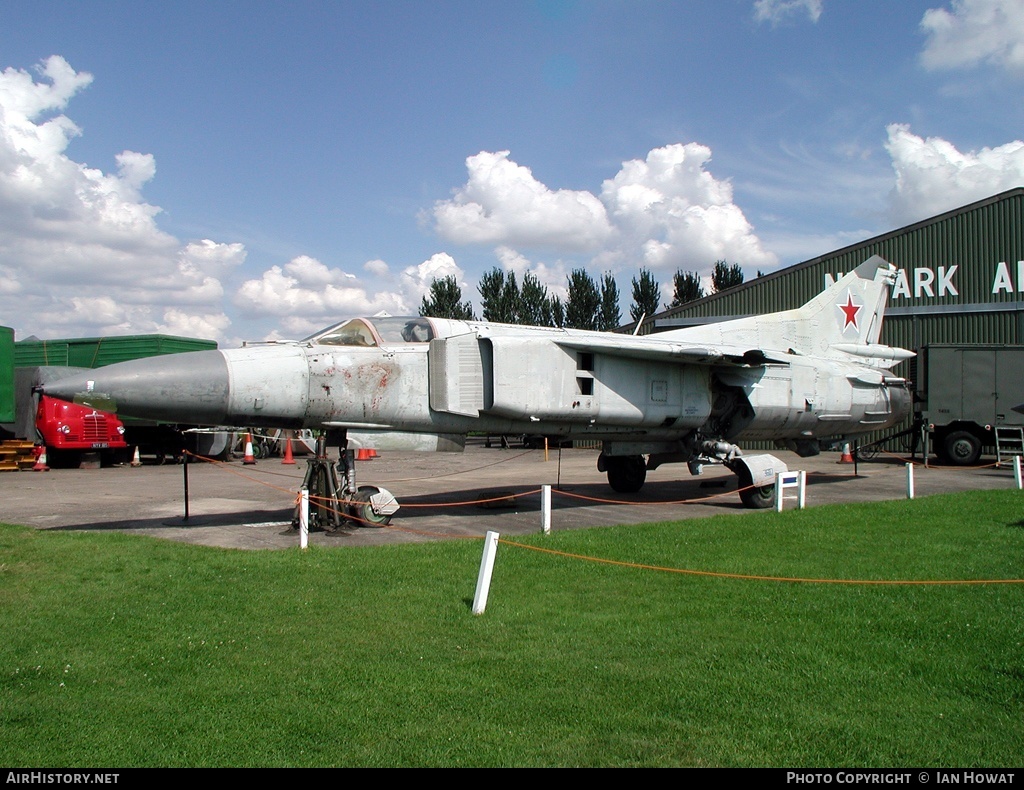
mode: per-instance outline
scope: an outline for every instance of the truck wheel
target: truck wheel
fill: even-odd
[[[620,493],[637,493],[645,483],[646,475],[646,463],[643,456],[611,456],[606,459],[606,467],[608,482],[612,489]]]
[[[58,469],[63,469],[80,468],[82,459],[82,452],[75,450],[56,449],[47,447],[47,463],[51,468]]]
[[[967,466],[976,464],[980,457],[982,445],[980,439],[971,432],[962,430],[950,432],[944,440],[944,446],[945,456],[952,465]]]

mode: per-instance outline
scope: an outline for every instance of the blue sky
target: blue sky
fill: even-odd
[[[692,0],[685,2],[579,0],[504,2],[34,2],[0,5],[0,323],[42,337],[158,332],[213,337],[230,346],[244,338],[295,337],[354,314],[415,312],[432,277],[455,274],[472,300],[480,274],[495,266],[534,274],[559,294],[572,267],[616,274],[627,317],[631,279],[643,267],[657,275],[667,302],[676,268],[708,274],[717,258],[741,264],[749,276],[792,264],[1024,183],[1024,0]]]

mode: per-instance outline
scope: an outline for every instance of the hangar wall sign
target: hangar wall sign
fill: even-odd
[[[960,265],[944,266],[934,267],[915,267],[911,270],[900,269],[897,276],[890,298],[894,302],[899,299],[930,298],[960,295],[954,278]],[[1016,277],[1014,277],[1010,266],[1004,260],[995,264],[991,284],[991,295],[1003,293],[1024,293],[1024,261],[1017,261],[1016,266]],[[824,287],[827,288],[843,276],[824,273]]]

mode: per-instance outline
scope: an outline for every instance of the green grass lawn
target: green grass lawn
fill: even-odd
[[[199,547],[120,534],[49,532],[4,525],[0,537],[0,764],[32,767],[237,766],[1020,766],[1024,753],[1024,584],[935,586],[808,583],[729,579],[597,563],[501,544],[486,614],[470,612],[483,542],[466,540],[404,546],[245,552]],[[845,580],[1024,579],[1024,495],[1015,491],[988,491],[905,501],[578,531],[516,539],[520,544],[650,566],[756,575]]]

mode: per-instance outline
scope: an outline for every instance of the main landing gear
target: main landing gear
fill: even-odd
[[[340,431],[317,437],[315,455],[309,459],[303,485],[309,492],[309,526],[334,533],[347,519],[359,526],[382,527],[389,524],[392,516],[400,507],[394,496],[386,489],[374,486],[357,486],[355,472],[355,452],[349,448],[346,432]],[[327,443],[339,446],[339,460],[335,466],[327,456]],[[297,528],[299,521],[298,506],[292,524]]]
[[[606,473],[610,487],[618,493],[636,493],[644,486],[648,469],[652,470],[664,463],[687,462],[690,467],[691,474],[699,474],[702,463],[720,463],[737,475],[739,496],[744,506],[753,509],[761,509],[773,507],[775,499],[775,482],[777,474],[788,472],[786,464],[778,458],[769,454],[743,456],[738,447],[729,443],[709,441],[699,447],[699,453],[689,452],[676,452],[652,453],[648,456],[640,455],[615,455],[607,452],[608,442],[598,460],[598,470]]]

